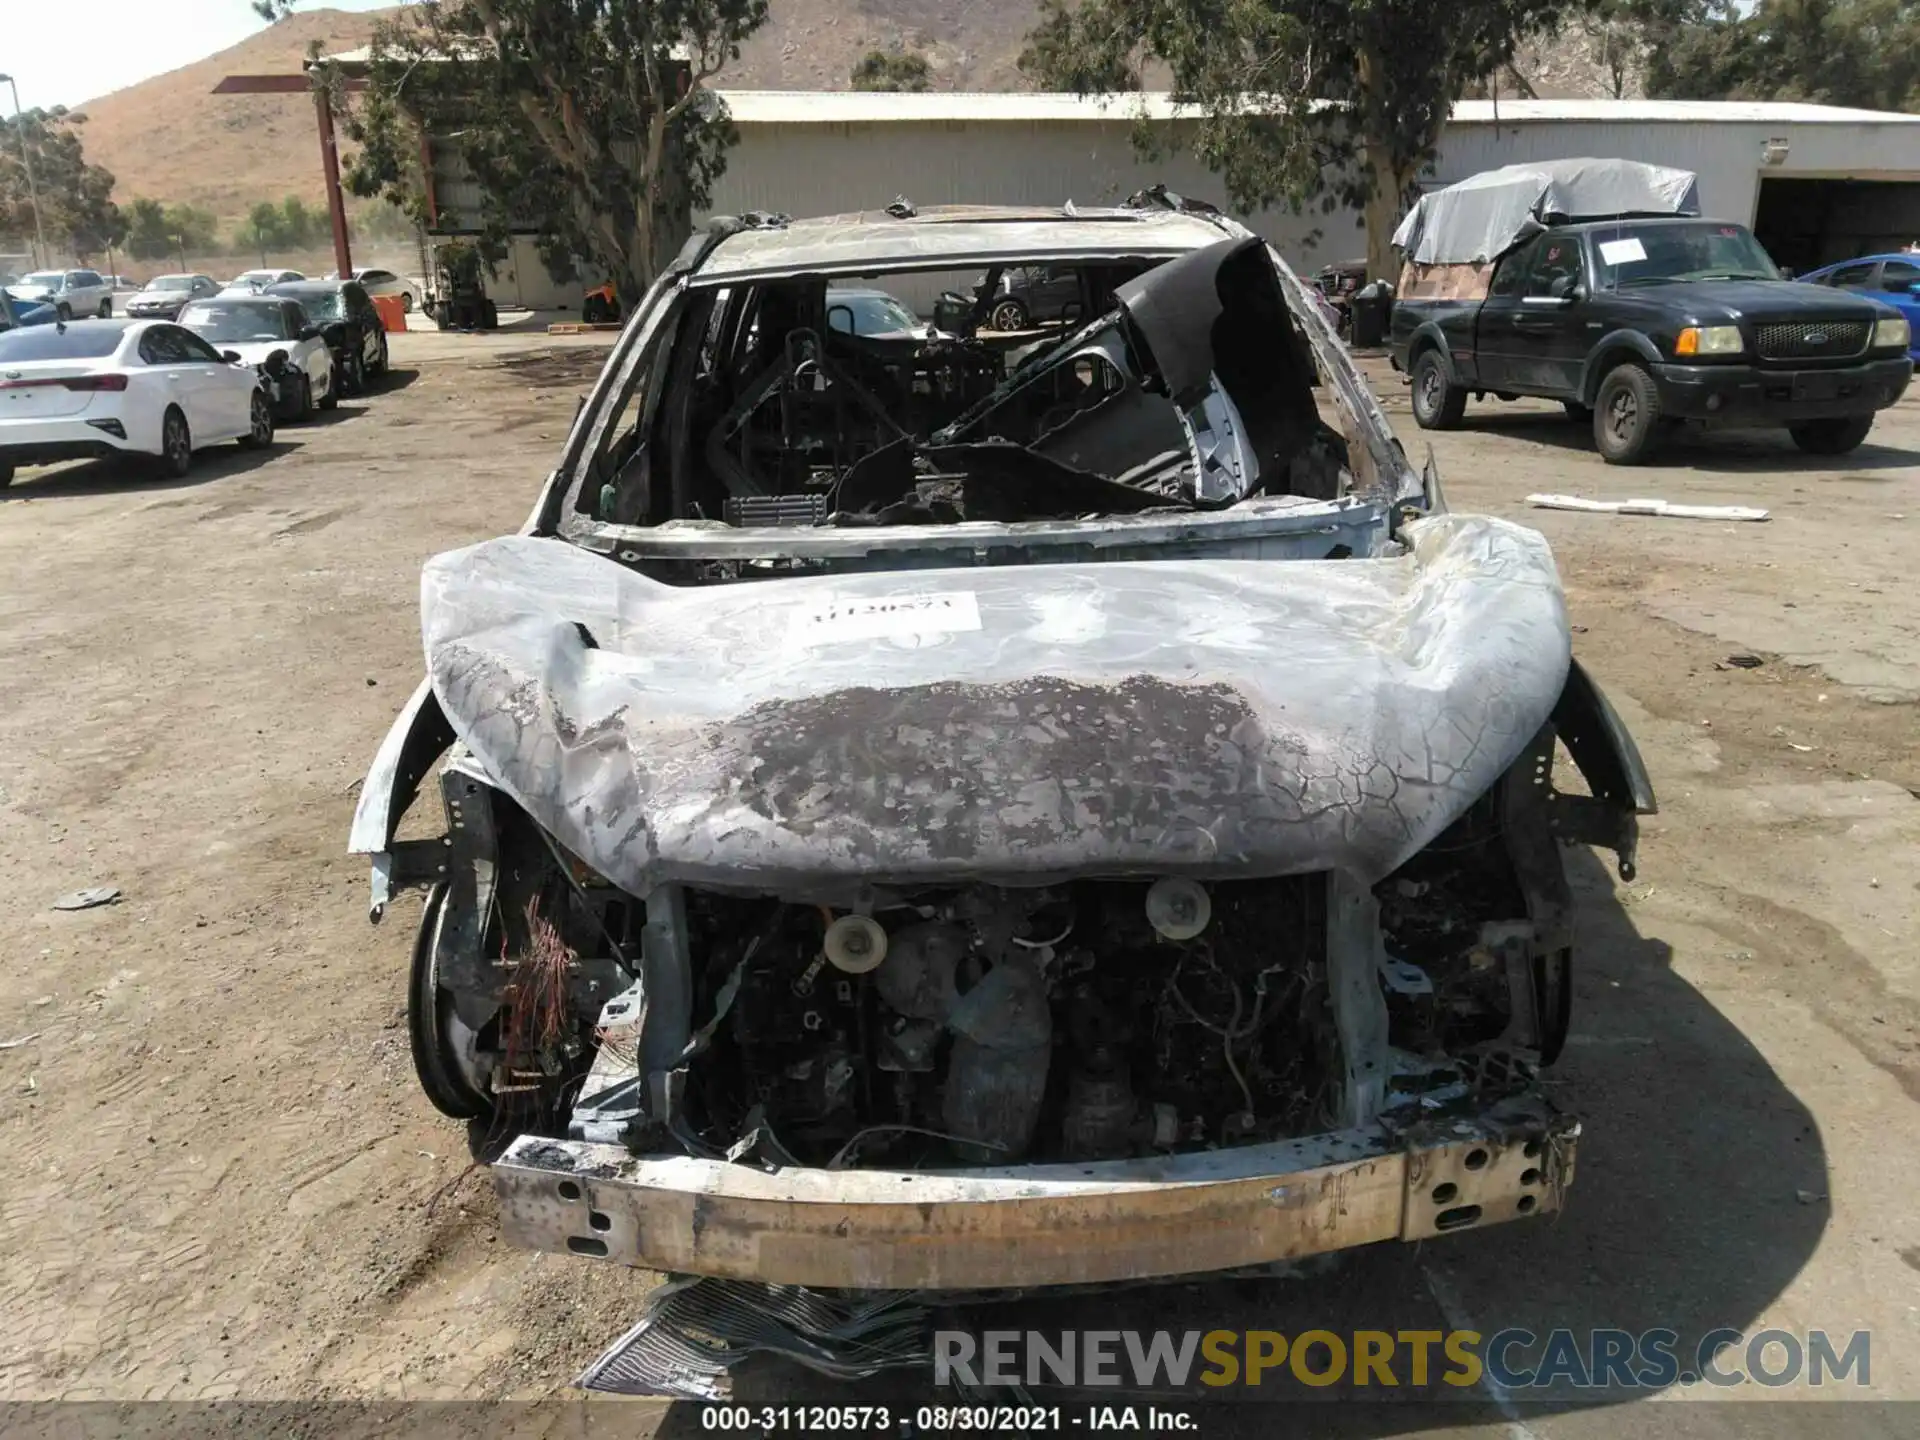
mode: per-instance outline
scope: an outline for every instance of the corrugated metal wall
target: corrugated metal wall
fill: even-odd
[[[957,203],[1112,203],[1153,182],[1221,204],[1226,200],[1219,181],[1188,156],[1143,163],[1132,150],[1130,121],[1010,119],[850,123],[745,123],[714,198],[714,211],[770,210],[801,216],[879,208],[903,194],[921,206]],[[1520,161],[1587,155],[1620,157],[1687,168],[1699,174],[1703,206],[1711,216],[1752,223],[1761,175],[1920,180],[1914,127],[1871,122],[1613,121],[1584,119],[1455,124],[1443,140],[1432,184],[1448,184],[1480,171]],[[1251,218],[1250,223],[1302,271],[1361,254],[1366,248],[1357,215],[1295,215],[1276,209]],[[917,307],[928,307],[939,284],[896,277],[887,286]],[[450,204],[473,207],[470,182],[444,174]],[[1785,163],[1767,165],[1762,152],[1775,138],[1788,141]],[[526,285],[531,303],[545,286]]]
[[[968,203],[1113,204],[1153,182],[1222,205],[1226,199],[1219,180],[1186,155],[1158,164],[1141,163],[1132,149],[1128,122],[967,121],[942,123],[745,125],[714,196],[713,210],[724,214],[755,208],[802,216],[881,208],[902,194],[920,206]],[[1296,265],[1317,251],[1309,243],[1312,231],[1326,229],[1320,249],[1344,256],[1364,252],[1364,241],[1350,216],[1294,216],[1279,210],[1258,217],[1254,226]],[[939,285],[901,276],[887,280],[885,287],[916,307],[929,305]]]

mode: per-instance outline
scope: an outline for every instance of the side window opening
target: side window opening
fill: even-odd
[[[1582,274],[1581,244],[1577,236],[1549,234],[1537,242],[1535,258],[1526,271],[1524,294],[1526,298],[1559,298],[1571,292],[1572,286],[1578,283]]]
[[[1506,254],[1499,262],[1488,292],[1491,297],[1516,298],[1523,294],[1525,281],[1543,237],[1539,237]]]

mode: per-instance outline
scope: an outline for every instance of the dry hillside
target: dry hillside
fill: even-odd
[[[229,73],[293,73],[316,40],[329,52],[363,45],[383,13],[316,9],[298,13],[224,52],[85,104],[88,155],[116,174],[118,199],[145,196],[206,206],[230,221],[258,200],[298,194],[316,202],[322,194],[317,146],[310,102],[301,96],[211,96],[214,85]],[[772,0],[772,18],[718,83],[742,89],[845,89],[854,63],[870,48],[905,48],[927,55],[937,89],[985,91],[1025,88],[1014,64],[1036,11],[1036,0],[973,0],[958,8],[921,0]],[[1521,66],[1541,96],[1605,94],[1593,57],[1578,37],[1569,36],[1523,55]]]
[[[255,201],[297,194],[316,202],[323,194],[313,104],[306,96],[213,96],[210,91],[228,74],[296,73],[314,40],[333,53],[364,45],[380,14],[318,9],[297,14],[197,63],[152,78],[77,107],[88,116],[83,135],[88,157],[115,173],[119,201],[142,196],[206,206],[226,220],[241,215]]]

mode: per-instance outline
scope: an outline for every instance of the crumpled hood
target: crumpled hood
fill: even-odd
[[[1167,874],[1256,877],[1344,867],[1371,883],[1423,847],[1497,780],[1550,715],[1571,660],[1565,606],[1549,549],[1537,532],[1482,516],[1443,516],[1410,525],[1412,553],[1383,560],[1137,562],[889,572],[670,588],[559,540],[512,536],[434,557],[423,572],[423,628],[430,681],[452,726],[494,783],[594,869],[636,894],[668,881],[810,898],[852,894],[862,883],[1036,882],[1076,875]]]

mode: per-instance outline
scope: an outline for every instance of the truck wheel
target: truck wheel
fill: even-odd
[[[1595,445],[1605,463],[1625,465],[1643,463],[1655,448],[1661,432],[1662,409],[1658,390],[1651,375],[1639,364],[1625,362],[1605,375],[1597,392],[1593,418]]]
[[[1789,433],[1796,446],[1805,453],[1828,456],[1846,454],[1856,449],[1867,437],[1874,422],[1873,415],[1822,420],[1789,427]]]
[[[1411,377],[1412,407],[1416,423],[1423,429],[1442,430],[1457,428],[1464,413],[1467,399],[1466,391],[1452,382],[1445,358],[1438,349],[1428,349],[1416,360]]]

